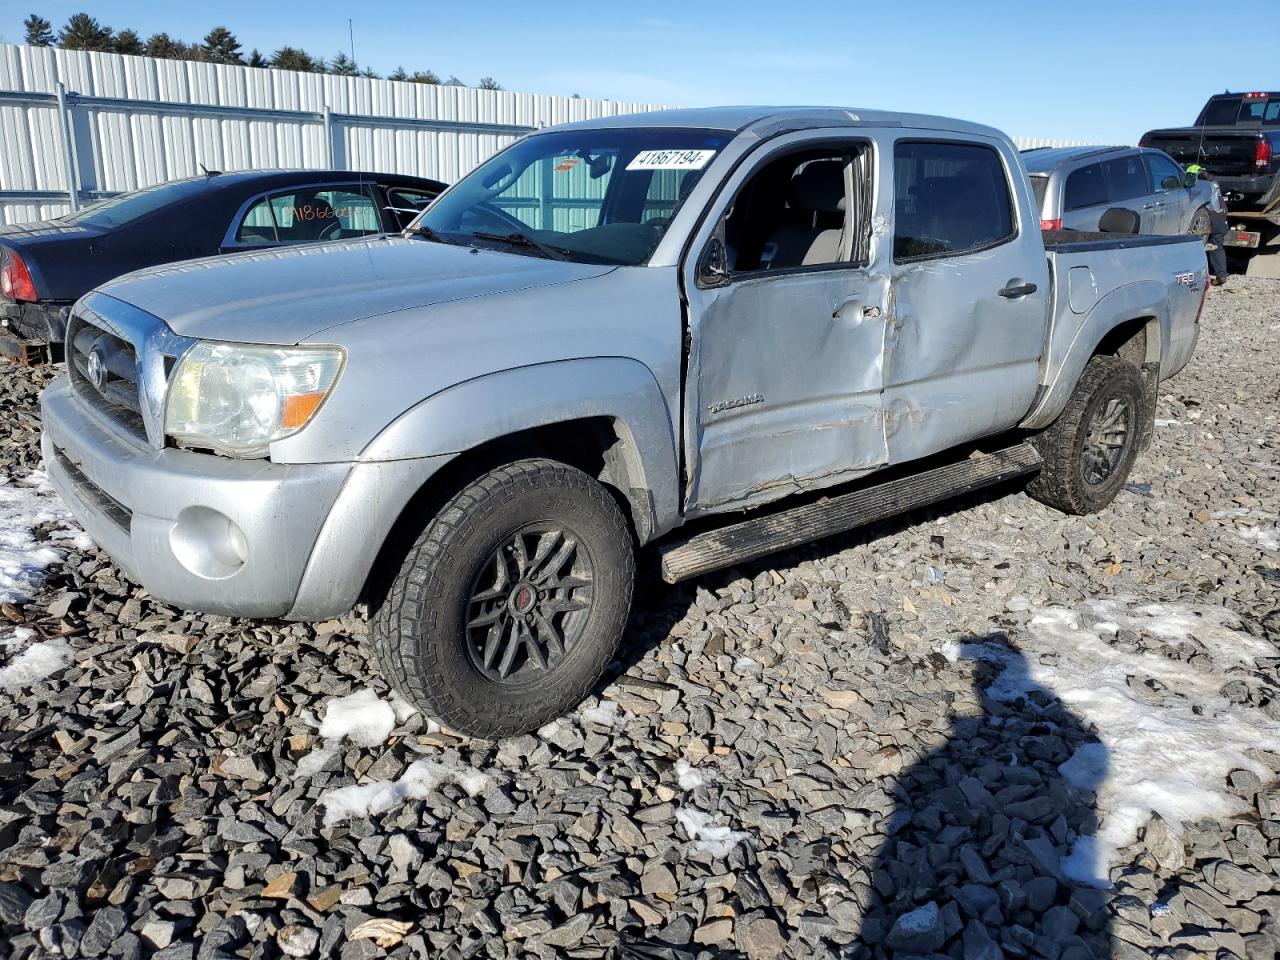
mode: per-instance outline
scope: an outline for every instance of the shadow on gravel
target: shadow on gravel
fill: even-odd
[[[875,905],[865,914],[861,934],[864,956],[898,957],[937,954],[980,960],[1029,955],[1068,960],[1111,957],[1109,893],[1065,877],[1061,862],[1079,834],[1093,835],[1097,821],[1092,793],[1074,788],[1059,768],[1085,743],[1093,772],[1100,780],[1107,763],[1103,746],[1053,694],[1030,681],[1024,660],[1001,633],[964,639],[998,648],[1002,666],[980,663],[981,715],[954,718],[949,741],[900,774],[894,792],[898,801],[874,870]],[[1009,701],[1003,692],[1012,686],[1026,691]],[[1001,700],[994,696],[999,679]]]

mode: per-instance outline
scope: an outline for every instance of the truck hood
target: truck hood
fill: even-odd
[[[412,308],[583,279],[608,273],[613,266],[580,264],[414,239],[377,237],[191,260],[134,272],[106,284],[98,289],[164,320],[175,333],[190,337],[253,343],[296,343],[341,324]]]

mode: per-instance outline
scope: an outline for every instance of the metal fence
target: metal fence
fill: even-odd
[[[14,45],[0,43],[0,223],[31,221],[57,216],[94,199],[201,172],[201,167],[225,171],[270,167],[359,169],[419,175],[452,182],[513,139],[540,126],[653,109],[660,105],[496,91]],[[1017,138],[1018,146],[1069,145],[1066,141]]]

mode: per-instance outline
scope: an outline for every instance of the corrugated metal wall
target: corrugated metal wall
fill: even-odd
[[[269,167],[362,169],[420,175],[452,182],[530,128],[656,108],[660,105],[573,98],[357,78],[0,44],[0,223],[39,220],[67,212],[69,181],[74,181],[80,202],[200,172],[199,165],[224,171]],[[1016,138],[1019,147],[1072,145],[1065,141]],[[67,94],[60,106],[59,83]]]
[[[423,175],[451,182],[530,128],[655,108],[659,105],[549,96],[304,73],[0,44],[0,222],[41,219],[67,212],[68,176],[76,179],[81,201],[199,173],[199,164],[226,171],[259,167],[355,168]],[[66,118],[74,155],[69,172],[63,145],[63,118],[57,98],[59,81],[67,92]]]

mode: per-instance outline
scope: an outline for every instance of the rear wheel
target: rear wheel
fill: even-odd
[[[615,654],[629,611],[635,574],[631,533],[617,504],[601,485],[581,471],[549,460],[523,460],[492,470],[463,489],[442,508],[415,542],[370,624],[374,647],[390,681],[408,700],[452,729],[481,738],[507,736],[534,729],[579,704]]]
[[[1033,440],[1045,462],[1040,473],[1028,486],[1028,492],[1038,500],[1071,514],[1095,513],[1110,503],[1124,486],[1137,455],[1141,440],[1144,411],[1144,384],[1137,368],[1116,356],[1095,356],[1089,361],[1066,408],[1050,427]]]

